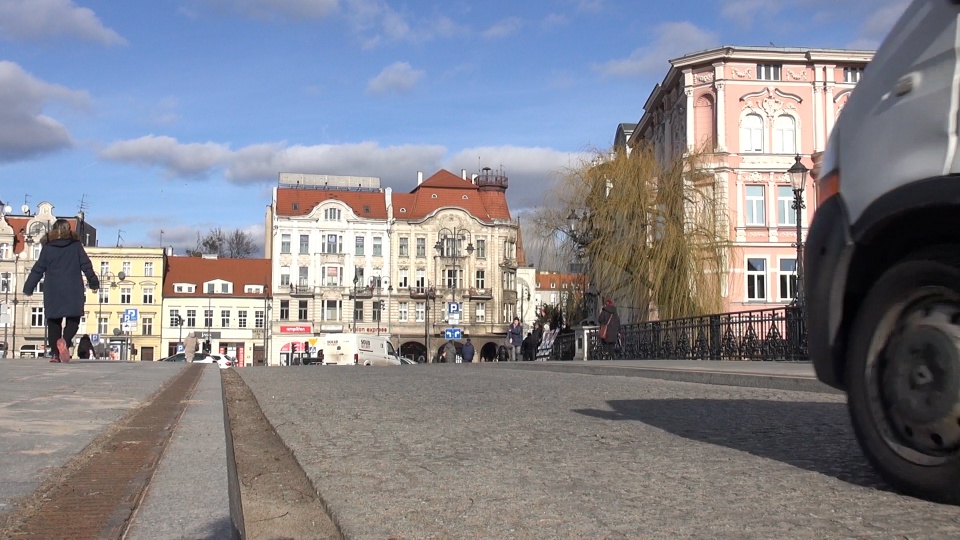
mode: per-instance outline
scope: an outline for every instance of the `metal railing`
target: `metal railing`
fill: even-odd
[[[776,361],[809,361],[805,320],[801,308],[788,306],[780,308],[766,309],[622,325],[618,343],[606,345],[598,337],[598,329],[586,330],[588,357],[592,359],[642,359]],[[551,360],[571,359],[577,333],[559,334],[551,352]]]

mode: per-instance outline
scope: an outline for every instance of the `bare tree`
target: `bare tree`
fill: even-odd
[[[215,254],[219,257],[226,258],[248,258],[254,253],[255,247],[252,237],[247,233],[239,229],[226,233],[218,227],[209,231],[206,235],[201,235],[198,231],[196,247],[191,250],[187,249],[187,255],[197,257],[207,254]]]
[[[559,202],[541,216],[544,229],[552,227],[559,233],[568,232],[565,216],[572,211],[580,215],[575,243],[568,234],[556,234],[569,253],[581,256],[585,264],[586,286],[595,285],[603,296],[616,299],[630,313],[622,313],[625,320],[643,320],[652,314],[663,319],[720,312],[722,307],[721,284],[724,277],[724,264],[729,248],[729,223],[718,194],[714,175],[699,167],[699,155],[694,153],[668,163],[660,163],[651,147],[640,147],[629,153],[598,153],[595,159],[567,172],[562,189],[557,191]]]

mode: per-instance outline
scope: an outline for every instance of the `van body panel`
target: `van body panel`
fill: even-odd
[[[829,159],[839,164],[841,187],[851,224],[855,227],[866,208],[882,195],[910,181],[941,176],[960,171],[960,159],[957,155],[958,93],[957,60],[957,35],[959,6],[945,0],[921,1],[909,5],[864,72],[831,133],[831,138],[837,138],[828,150],[840,154]],[[845,184],[844,179],[856,179]]]
[[[323,350],[325,365],[371,365],[375,366],[390,365],[401,365],[400,360],[390,341],[389,336],[374,336],[366,334],[349,333],[323,334],[319,340],[318,349]]]

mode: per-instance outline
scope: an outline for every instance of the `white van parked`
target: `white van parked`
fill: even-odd
[[[391,365],[400,365],[401,361],[388,336],[374,336],[366,334],[348,333],[324,334],[319,340],[317,356],[322,351],[323,365],[370,365],[374,366]]]

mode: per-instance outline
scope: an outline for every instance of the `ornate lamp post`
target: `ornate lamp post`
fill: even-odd
[[[358,290],[359,289],[360,279],[359,275],[355,275],[353,281],[353,305],[352,307],[353,313],[352,332],[356,333],[357,311],[356,306]]]
[[[804,202],[803,195],[806,185],[806,181],[809,169],[801,163],[801,155],[796,155],[794,164],[788,169],[787,173],[790,177],[794,197],[792,207],[795,211],[796,229],[796,268],[797,278],[794,305],[802,309],[804,305],[803,262],[802,217],[802,212],[806,207]]]
[[[585,317],[581,324],[588,325],[598,325],[597,319],[599,291],[589,277],[592,268],[587,254],[586,247],[595,240],[589,227],[590,216],[585,210],[582,215],[578,215],[575,210],[571,210],[567,218],[567,235],[574,243],[576,247],[576,256],[578,260],[578,272],[586,282],[590,282],[588,287],[585,282],[581,288],[584,295],[584,303]],[[582,263],[586,257],[587,263]]]
[[[461,250],[466,251],[467,256],[472,255],[475,249],[472,243],[472,237],[468,229],[456,227],[452,229],[443,226],[438,232],[438,239],[434,246],[441,260],[448,259],[452,260],[452,280],[450,275],[445,276],[449,281],[451,293],[451,302],[456,302],[456,296],[459,286],[461,278],[460,274],[459,259],[464,256]],[[467,247],[462,248],[462,244],[465,239],[468,241]],[[444,268],[445,274],[448,270]]]

